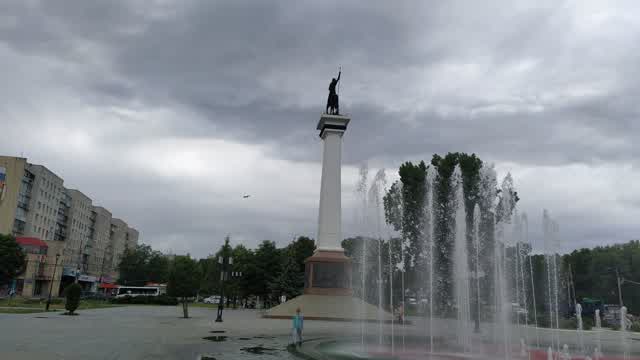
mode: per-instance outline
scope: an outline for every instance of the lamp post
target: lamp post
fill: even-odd
[[[218,306],[217,315],[215,322],[223,322],[222,316],[224,305],[224,283],[227,276],[226,269],[227,271],[227,265],[233,265],[233,259],[231,256],[227,257],[225,262],[225,257],[221,255],[218,258],[218,262],[221,266],[220,279],[220,297]]]
[[[45,311],[49,311],[51,300],[52,294],[53,284],[55,281],[55,276],[57,265],[59,260],[60,254],[56,254],[54,267],[53,270],[47,301]]]

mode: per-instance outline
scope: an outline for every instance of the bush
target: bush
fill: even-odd
[[[68,287],[65,291],[66,300],[65,304],[65,308],[68,312],[68,314],[72,315],[78,307],[80,302],[81,290],[81,286],[75,283]]]
[[[118,304],[137,304],[160,305],[170,305],[174,306],[178,304],[177,298],[164,295],[158,296],[138,296],[134,297],[130,296],[126,296],[119,298],[115,298],[111,299],[111,303]]]

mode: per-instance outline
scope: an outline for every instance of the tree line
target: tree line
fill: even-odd
[[[149,282],[169,283],[168,292],[172,295],[173,286],[186,281],[185,269],[189,269],[188,274],[191,285],[188,292],[181,286],[180,294],[190,293],[194,296],[204,297],[224,293],[228,303],[246,303],[250,298],[259,297],[261,301],[267,304],[277,303],[282,295],[290,298],[301,295],[304,285],[304,260],[312,255],[315,249],[314,241],[307,237],[301,236],[279,249],[274,241],[265,240],[255,249],[249,249],[241,244],[232,246],[228,237],[216,252],[204,259],[195,259],[187,255],[170,257],[152,249],[147,245],[139,245],[132,249],[126,249],[119,266],[120,276],[117,282],[122,285],[142,286]],[[225,281],[221,281],[223,270],[226,274]],[[224,266],[219,260],[223,259]],[[230,265],[229,258],[233,259]]]

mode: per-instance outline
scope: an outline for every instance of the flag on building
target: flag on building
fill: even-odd
[[[0,203],[3,199],[5,194],[6,184],[6,168],[2,167],[0,167]]]

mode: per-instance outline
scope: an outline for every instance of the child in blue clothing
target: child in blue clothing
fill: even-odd
[[[293,327],[292,331],[293,341],[294,344],[300,346],[302,342],[303,321],[304,321],[300,308],[296,308],[296,315],[294,315],[293,320]]]

